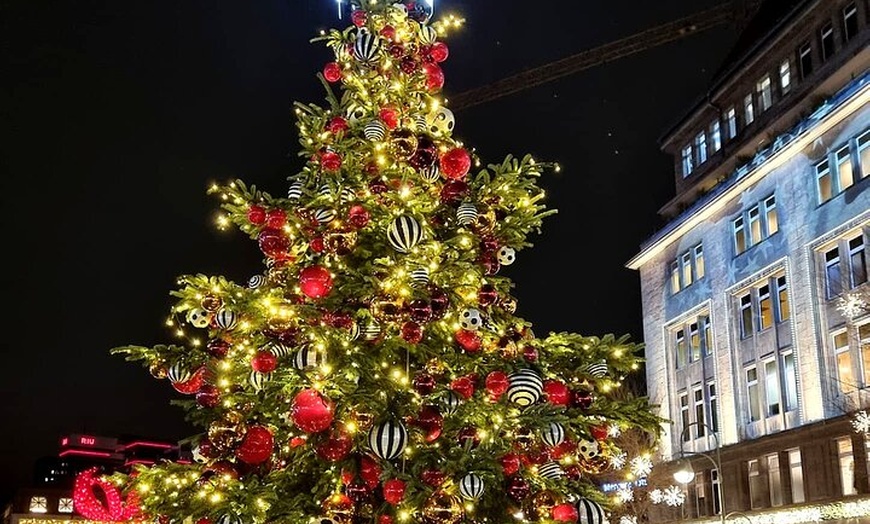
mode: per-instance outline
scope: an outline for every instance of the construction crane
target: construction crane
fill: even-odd
[[[731,22],[743,25],[760,4],[760,0],[735,0],[697,13],[635,34],[519,73],[486,85],[465,91],[450,97],[449,106],[455,111],[484,103],[573,74],[580,71],[638,53],[645,50],[687,37],[717,26]]]

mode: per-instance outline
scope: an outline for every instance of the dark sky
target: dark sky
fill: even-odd
[[[299,169],[291,101],[322,102],[323,93],[315,75],[330,57],[326,48],[308,42],[320,29],[339,25],[332,0],[76,0],[0,0],[2,173],[4,317],[0,339],[3,373],[0,382],[0,499],[29,482],[32,463],[38,456],[56,453],[60,434],[82,431],[108,435],[133,434],[175,439],[190,433],[168,383],[151,379],[146,370],[109,354],[109,348],[126,344],[150,345],[174,341],[164,325],[177,275],[194,273],[221,274],[241,283],[261,268],[257,245],[238,232],[222,233],[212,226],[219,202],[205,193],[209,183],[237,177],[277,195],[285,193],[285,177]],[[658,136],[694,103],[737,35],[733,27],[721,27],[457,113],[456,137],[475,147],[485,162],[500,162],[508,152],[562,163],[562,174],[549,174],[540,182],[549,192],[548,205],[561,211],[545,222],[543,235],[531,238],[537,244],[500,273],[515,279],[519,315],[533,322],[539,337],[555,330],[594,335],[625,334],[642,341],[639,278],[623,266],[658,225],[656,210],[673,195],[671,160],[658,150]],[[465,29],[447,40],[452,54],[445,64],[447,96],[713,6],[719,0],[585,0],[581,2],[439,0],[439,12],[457,11],[468,19]]]

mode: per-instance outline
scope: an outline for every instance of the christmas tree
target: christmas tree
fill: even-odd
[[[529,322],[517,316],[511,280],[502,274],[548,214],[537,179],[552,166],[525,156],[482,167],[475,152],[454,137],[454,117],[441,97],[448,46],[442,41],[450,22],[431,22],[428,2],[378,0],[354,7],[348,29],[325,32],[318,37],[335,55],[319,76],[327,91],[325,106],[295,104],[304,168],[288,177],[289,191],[280,199],[237,180],[209,190],[222,199],[223,219],[257,241],[265,269],[241,285],[220,276],[190,275],[181,277],[169,324],[182,340],[172,345],[119,347],[113,351],[140,362],[188,398],[178,401],[203,433],[197,437],[193,464],[164,462],[112,478],[127,498],[114,494],[115,514],[129,517],[135,504],[140,518],[207,523],[413,523],[602,522],[609,501],[599,489],[595,477],[612,469],[611,457],[624,461],[616,440],[620,431],[644,431],[657,436],[660,422],[645,398],[613,394],[640,365],[640,345],[624,337],[556,333],[537,339]]]

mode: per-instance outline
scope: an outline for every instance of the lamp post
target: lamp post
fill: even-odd
[[[698,421],[694,421],[685,426],[682,430],[679,437],[680,449],[680,458],[678,462],[678,469],[673,475],[674,480],[681,484],[687,484],[694,479],[695,473],[688,457],[694,455],[698,455],[703,457],[710,461],[719,476],[719,490],[718,494],[720,505],[720,520],[724,524],[728,516],[725,511],[724,483],[722,479],[720,444],[717,433],[703,422]],[[715,459],[707,453],[694,451],[687,456],[684,450],[684,437],[692,426],[698,426],[704,428],[706,432],[713,436],[715,441]]]

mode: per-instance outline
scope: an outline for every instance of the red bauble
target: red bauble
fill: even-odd
[[[362,9],[355,9],[351,14],[351,20],[354,25],[358,27],[361,27],[365,25],[367,21],[367,12]]]
[[[277,358],[271,351],[265,350],[259,350],[251,361],[251,365],[254,370],[261,373],[269,373],[275,370],[277,366]]]
[[[324,66],[323,73],[325,79],[329,82],[333,83],[338,81],[342,78],[342,74],[341,67],[335,62],[329,62]]]
[[[424,430],[424,438],[427,443],[431,443],[438,439],[442,432],[443,428],[443,417],[436,406],[426,405],[421,410],[414,424]]]
[[[290,243],[289,238],[280,229],[270,228],[265,228],[258,235],[258,245],[266,257],[277,260],[281,260],[286,259],[289,255],[288,250]]]
[[[475,331],[460,329],[455,333],[454,337],[458,344],[466,351],[470,353],[475,353],[480,350],[482,343],[480,335]]]
[[[316,390],[310,389],[304,389],[297,394],[293,400],[291,408],[291,417],[295,425],[304,431],[311,433],[323,431],[329,428],[333,420],[333,405],[329,400],[322,397]]]
[[[393,26],[389,25],[385,25],[380,31],[380,35],[389,41],[394,41],[396,36],[396,30]]]
[[[209,518],[205,517],[201,517],[203,518],[199,518],[196,522],[196,524],[212,524],[212,522]]]
[[[258,205],[254,204],[249,206],[248,210],[247,217],[250,222],[255,225],[261,225],[265,222],[266,214],[265,209]]]
[[[377,524],[394,524],[394,519],[389,515],[380,515],[378,518]]]
[[[500,264],[495,254],[486,252],[480,254],[477,261],[484,269],[485,275],[492,275],[497,274],[500,269]]]
[[[211,440],[206,437],[203,437],[197,442],[196,446],[196,450],[199,455],[201,455],[207,459],[214,459],[218,457],[220,453],[212,443]]]
[[[282,209],[271,209],[266,212],[265,220],[266,226],[270,228],[279,229],[283,228],[286,224],[287,220],[287,216],[286,212]]]
[[[325,250],[325,244],[324,240],[322,236],[318,236],[313,238],[309,242],[309,248],[316,253],[323,253]]]
[[[423,339],[423,328],[417,323],[413,321],[406,321],[401,328],[401,337],[407,342],[411,344],[417,344]]]
[[[467,150],[460,147],[449,150],[440,157],[440,169],[442,174],[447,178],[453,180],[459,180],[466,176],[471,166],[471,157]]]
[[[351,500],[359,504],[370,498],[371,494],[370,488],[361,482],[353,482],[345,487],[345,492]]]
[[[594,396],[592,392],[584,389],[573,392],[573,401],[574,405],[584,410],[588,410],[592,405],[594,401]]]
[[[405,57],[400,64],[400,69],[406,74],[410,75],[416,72],[418,66],[417,62],[414,58],[410,57]]]
[[[560,381],[556,380],[546,380],[543,385],[543,389],[547,402],[555,405],[568,406],[571,401],[571,392],[567,385]]]
[[[577,443],[567,439],[558,445],[550,449],[550,454],[551,458],[558,460],[564,456],[575,452],[577,448]]]
[[[379,178],[374,178],[369,183],[369,189],[372,193],[377,195],[387,192],[389,188],[385,181]]]
[[[461,429],[458,433],[458,440],[461,446],[465,447],[467,449],[472,449],[477,447],[480,443],[480,439],[477,428],[470,426],[468,426]]]
[[[392,43],[388,46],[387,50],[391,57],[397,60],[402,59],[405,55],[405,48],[403,44],[399,43]]]
[[[508,375],[502,371],[493,371],[487,375],[485,383],[486,387],[492,399],[497,400],[507,391],[509,384]]]
[[[336,462],[344,459],[352,449],[353,441],[350,435],[343,431],[339,430],[334,430],[326,439],[315,446],[315,450],[316,454],[325,460]]]
[[[428,301],[421,299],[415,299],[408,304],[407,309],[409,317],[416,322],[422,323],[429,322],[432,318],[433,311],[431,306]]]
[[[391,479],[384,482],[383,487],[383,496],[385,501],[394,506],[398,505],[404,498],[406,486],[405,482],[399,479]]]
[[[573,504],[567,503],[563,503],[557,505],[552,508],[551,512],[553,520],[560,522],[577,522],[578,518],[579,518],[577,510]]]
[[[329,172],[333,173],[338,171],[341,167],[342,163],[342,159],[340,155],[332,151],[324,151],[320,156],[320,164],[323,170]]]
[[[352,206],[348,211],[348,223],[353,227],[357,229],[362,229],[370,222],[370,214],[364,206],[356,204]]]
[[[508,477],[513,475],[518,472],[522,464],[521,460],[520,455],[513,453],[508,453],[501,458],[500,461],[502,468],[504,476]]]
[[[370,490],[376,488],[380,482],[380,476],[382,473],[382,469],[378,462],[373,458],[366,455],[363,455],[360,460],[359,472],[360,476]]]
[[[242,441],[235,452],[236,457],[243,463],[251,465],[259,464],[269,459],[272,454],[274,442],[272,434],[270,430],[263,426],[250,426],[245,434]]]
[[[181,382],[170,382],[173,388],[180,393],[187,394],[195,394],[200,390],[203,384],[206,370],[207,369],[203,366],[196,370],[188,380]]]
[[[214,408],[220,403],[220,391],[216,386],[209,384],[203,384],[196,394],[196,400],[198,405],[208,408]]]
[[[436,62],[444,62],[448,58],[449,54],[449,50],[448,46],[444,43],[439,41],[432,44],[429,50],[429,56]]]
[[[516,501],[522,501],[529,496],[531,490],[529,484],[522,477],[512,477],[508,479],[505,491],[510,497]]]
[[[336,116],[331,119],[327,125],[327,130],[334,134],[339,134],[347,130],[349,127],[348,123],[346,119],[340,116]]]
[[[525,360],[532,363],[537,362],[538,358],[538,354],[537,350],[533,347],[529,346],[525,346],[523,349],[523,356]]]
[[[440,199],[442,203],[449,205],[457,204],[463,200],[469,193],[469,187],[463,180],[453,180],[444,184],[440,193]]]
[[[410,165],[419,171],[431,167],[438,159],[438,152],[436,144],[429,138],[425,136],[419,136],[417,148],[415,152],[408,161]]]
[[[422,66],[426,75],[426,84],[428,91],[435,92],[439,91],[444,87],[445,78],[444,73],[440,66],[434,63],[427,63]]]
[[[216,358],[222,358],[226,356],[230,348],[230,344],[222,339],[210,339],[206,345],[206,352],[210,355]]]
[[[602,441],[606,440],[609,434],[607,425],[595,425],[590,428],[590,434],[595,440]]]
[[[482,307],[488,307],[496,302],[498,298],[498,293],[494,286],[490,284],[485,284],[479,289],[478,294],[478,305]]]
[[[299,278],[299,285],[303,294],[310,298],[317,299],[321,298],[329,294],[333,286],[333,281],[329,271],[323,267],[315,265],[304,268],[300,273]]]
[[[437,383],[435,378],[430,374],[423,372],[418,372],[413,379],[413,388],[421,395],[428,395],[433,392]]]
[[[421,480],[426,484],[433,487],[439,487],[445,482],[446,478],[446,474],[442,471],[434,469],[424,470],[421,474]]]
[[[466,399],[470,398],[473,394],[475,390],[474,379],[470,376],[463,376],[452,381],[450,385],[450,389]]]
[[[449,295],[442,289],[435,287],[430,287],[430,303],[432,310],[433,318],[439,318],[443,317],[449,307],[450,303]]]
[[[379,112],[379,116],[388,129],[392,130],[398,126],[399,122],[399,116],[398,112],[395,108],[389,107],[384,107]]]

